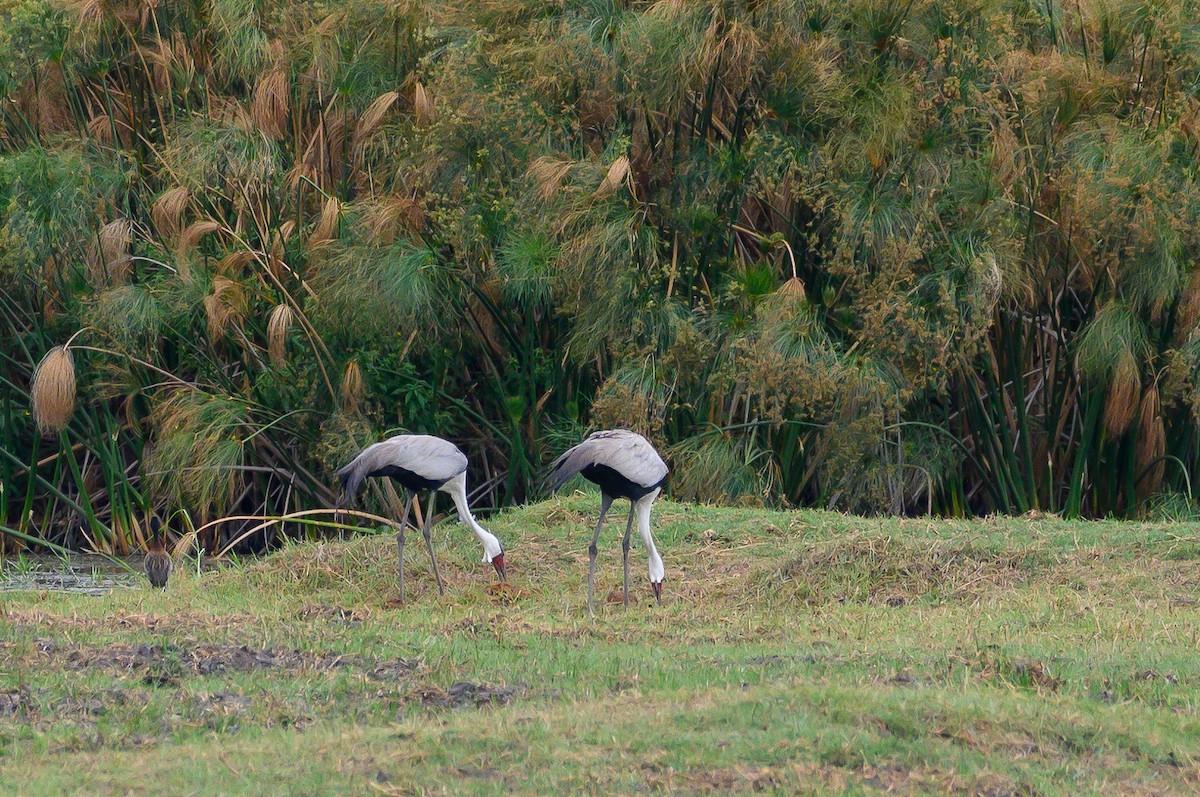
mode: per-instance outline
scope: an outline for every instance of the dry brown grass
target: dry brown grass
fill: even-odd
[[[89,279],[96,286],[120,285],[127,281],[131,265],[129,254],[129,247],[132,240],[133,225],[128,219],[120,218],[105,224],[100,230],[96,239],[89,248],[87,259]]]
[[[213,291],[203,301],[206,315],[209,340],[214,342],[224,337],[231,322],[241,316],[244,311],[244,297],[238,284],[226,277],[219,275],[213,278]]]
[[[538,187],[538,193],[544,199],[548,199],[557,193],[563,181],[575,164],[574,160],[542,156],[533,161],[528,169],[528,173]]]
[[[436,120],[436,109],[432,96],[420,81],[414,83],[413,92],[413,112],[415,124],[420,127],[427,127]]]
[[[76,376],[73,358],[69,350],[60,345],[54,347],[45,355],[34,373],[31,390],[33,416],[42,435],[53,435],[64,429],[72,417],[76,401]]]
[[[202,220],[193,223],[186,228],[179,237],[176,248],[177,262],[180,275],[185,277],[190,274],[190,254],[204,236],[217,231],[221,229],[221,223],[211,220]]]
[[[356,125],[352,141],[353,148],[357,153],[364,144],[378,128],[382,122],[387,112],[399,98],[399,91],[389,91],[377,97],[367,109],[363,112]]]
[[[612,194],[630,178],[630,163],[627,156],[623,155],[615,159],[604,178],[594,193],[592,198],[601,199]]]
[[[811,603],[831,600],[864,600],[898,606],[918,598],[967,598],[976,596],[985,590],[1010,589],[1029,580],[1036,572],[1049,565],[1042,548],[1010,549],[1000,552],[976,548],[968,543],[939,542],[916,544],[894,537],[848,535],[811,546],[802,555],[783,564],[770,566],[755,579],[791,586],[799,597]]]
[[[289,81],[289,73],[286,61],[279,62],[259,80],[255,87],[252,100],[251,116],[257,129],[266,135],[276,140],[284,138],[288,131],[288,119],[290,112]]]
[[[1123,434],[1129,426],[1137,412],[1140,399],[1140,377],[1137,364],[1132,354],[1124,351],[1113,369],[1107,393],[1104,415],[1104,422],[1107,432],[1114,437]]]
[[[277,366],[282,366],[285,362],[287,334],[291,327],[294,319],[294,313],[288,304],[279,304],[271,311],[268,322],[268,351],[271,361]]]
[[[1166,435],[1161,410],[1161,403],[1157,383],[1144,391],[1139,410],[1136,438],[1136,472],[1139,480],[1136,486],[1139,500],[1144,500],[1157,491],[1162,482],[1165,470],[1165,463],[1162,458],[1166,452]]]
[[[157,198],[151,206],[151,215],[156,229],[163,240],[168,241],[174,241],[177,237],[181,228],[183,215],[186,210],[191,197],[189,189],[183,186],[177,186],[166,191]]]
[[[343,413],[354,414],[358,412],[363,396],[365,384],[361,368],[357,361],[353,359],[346,364],[341,383],[339,396]]]
[[[310,249],[318,248],[332,241],[337,236],[338,224],[342,210],[342,203],[335,197],[330,196],[325,202],[318,222],[313,229],[308,238],[308,245]]]
[[[415,237],[425,227],[425,215],[420,203],[406,197],[391,195],[364,204],[362,211],[362,219],[371,241],[378,244],[387,245],[395,241],[398,233],[402,232]]]

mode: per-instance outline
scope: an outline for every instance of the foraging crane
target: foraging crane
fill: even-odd
[[[647,550],[649,562],[649,577],[657,602],[661,604],[661,593],[665,570],[651,534],[650,521],[651,507],[667,479],[668,468],[654,448],[643,436],[627,430],[596,431],[582,442],[559,456],[552,465],[549,480],[551,491],[556,490],[574,476],[580,474],[600,487],[602,497],[599,517],[589,550],[588,611],[592,614],[598,537],[607,512],[615,498],[625,498],[631,501],[630,513],[622,545],[624,562],[624,606],[629,604],[629,555],[631,530],[636,516],[640,535]]]
[[[147,542],[147,552],[143,564],[145,573],[152,586],[165,590],[167,582],[173,567],[173,561],[170,555],[166,550],[162,532],[161,524],[157,517],[152,516],[150,522],[152,533],[151,539]]]
[[[400,594],[403,601],[403,560],[405,544],[405,528],[414,497],[419,490],[428,489],[430,493],[422,530],[440,594],[445,594],[430,539],[437,491],[449,493],[454,500],[460,521],[471,529],[482,543],[484,551],[483,562],[492,564],[502,582],[506,578],[503,547],[497,538],[479,524],[469,510],[466,491],[467,458],[453,443],[435,436],[402,434],[370,445],[336,473],[343,483],[338,502],[339,507],[353,497],[364,479],[370,477],[391,477],[409,492],[397,535],[400,564],[399,569]]]

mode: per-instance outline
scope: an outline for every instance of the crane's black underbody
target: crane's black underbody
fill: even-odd
[[[389,465],[366,474],[370,477],[391,477],[408,490],[414,492],[422,490],[437,490],[449,479],[440,479],[432,480],[421,476],[411,471],[395,465]]]
[[[585,478],[599,486],[604,494],[617,498],[623,498],[636,501],[662,486],[667,480],[667,476],[650,485],[642,485],[630,480],[611,467],[600,464],[593,464],[583,468],[580,472]]]

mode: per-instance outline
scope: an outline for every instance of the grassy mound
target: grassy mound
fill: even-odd
[[[409,539],[407,605],[395,605],[395,540],[389,533],[289,547],[271,556],[214,572],[182,567],[165,594],[137,588],[98,598],[24,592],[7,597],[0,633],[0,792],[31,795],[79,790],[103,794],[162,792],[407,794],[851,792],[1014,794],[1191,793],[1200,783],[1199,659],[1200,577],[1195,527],[1066,522],[1051,518],[939,522],[661,504],[654,529],[668,567],[663,606],[653,604],[640,547],[633,550],[634,606],[620,606],[620,514],[601,537],[596,618],[589,621],[584,606],[588,540],[597,500],[580,494],[487,518],[508,549],[513,590],[497,591],[470,532],[450,519],[435,528],[435,545],[447,591],[439,597],[418,533]]]

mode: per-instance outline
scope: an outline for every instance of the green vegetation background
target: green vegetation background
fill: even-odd
[[[470,454],[477,502],[499,505],[529,498],[543,463],[589,427],[623,425],[644,431],[669,454],[676,498],[826,507],[863,512],[971,514],[1044,510],[1074,515],[1194,514],[1190,476],[1198,463],[1200,384],[1197,152],[1200,136],[1200,9],[1193,0],[1044,2],[974,0],[544,1],[0,0],[0,521],[16,546],[34,538],[122,553],[141,544],[147,513],[185,510],[195,523],[230,513],[275,513],[330,503],[330,471],[357,447],[399,428],[457,439]]]

